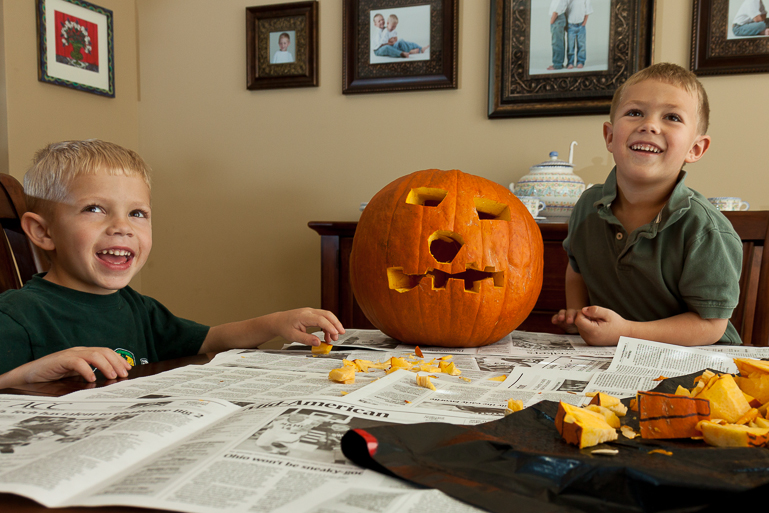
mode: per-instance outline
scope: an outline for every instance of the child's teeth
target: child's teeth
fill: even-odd
[[[648,145],[634,145],[631,149],[637,150],[648,151],[656,153],[660,153],[660,150],[652,146]]]

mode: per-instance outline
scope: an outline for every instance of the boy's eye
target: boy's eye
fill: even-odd
[[[680,122],[682,121],[680,117],[676,114],[669,114],[665,117],[668,119],[675,122]]]
[[[135,210],[130,213],[131,218],[132,217],[143,218],[149,218],[149,212],[143,211],[145,210]]]
[[[101,207],[97,205],[89,205],[83,209],[83,212],[104,213],[104,209]]]
[[[641,116],[643,114],[638,110],[631,110],[626,113],[626,116],[633,117]]]

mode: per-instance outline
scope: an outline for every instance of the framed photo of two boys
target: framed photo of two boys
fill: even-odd
[[[698,75],[708,75],[769,72],[769,25],[766,8],[769,3],[764,0],[695,0],[693,12],[691,58],[691,69]]]
[[[608,113],[613,93],[633,73],[649,65],[652,59],[655,0],[491,0],[489,90],[488,118],[575,115]]]
[[[343,94],[457,88],[458,0],[344,0],[343,17]]]

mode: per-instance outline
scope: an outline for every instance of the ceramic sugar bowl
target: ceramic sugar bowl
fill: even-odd
[[[535,165],[530,168],[530,173],[521,178],[516,184],[511,183],[510,188],[516,196],[535,196],[545,203],[546,207],[540,215],[545,217],[550,221],[567,221],[579,197],[586,188],[584,181],[578,176],[573,173],[573,151],[578,142],[574,141],[570,144],[569,161],[567,162],[558,159],[558,152],[550,152],[550,160]]]

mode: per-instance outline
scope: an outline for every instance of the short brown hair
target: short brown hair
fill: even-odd
[[[611,104],[610,121],[614,123],[614,117],[624,91],[631,86],[645,80],[656,80],[682,88],[697,98],[698,102],[698,107],[697,111],[698,119],[697,127],[700,135],[706,134],[709,124],[709,104],[706,91],[694,73],[678,65],[671,63],[658,63],[639,71],[634,74],[616,90]]]
[[[137,153],[113,143],[93,139],[80,141],[66,141],[51,144],[37,152],[33,159],[33,164],[24,176],[24,188],[28,210],[41,214],[46,209],[45,205],[63,201],[68,193],[70,182],[79,175],[92,175],[103,171],[110,175],[125,176],[139,176],[150,187],[150,168]]]

